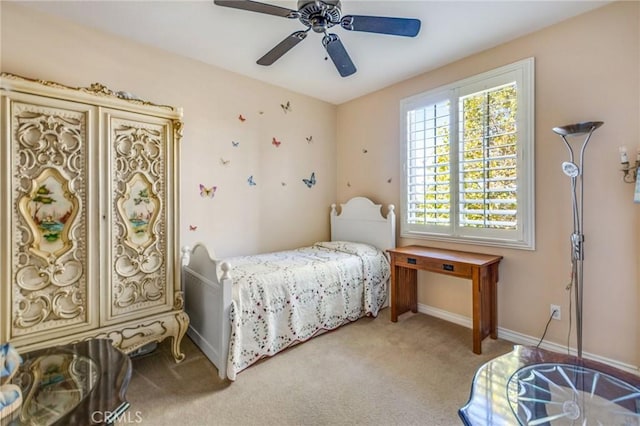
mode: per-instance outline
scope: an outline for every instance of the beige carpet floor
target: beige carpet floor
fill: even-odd
[[[389,321],[389,309],[384,309],[377,318],[364,318],[289,349],[239,373],[235,382],[223,381],[218,378],[216,369],[187,336],[182,342],[187,358],[177,365],[171,356],[168,342],[164,342],[151,354],[133,360],[133,374],[126,398],[132,403],[128,413],[130,423],[139,419],[138,424],[163,425],[461,425],[457,410],[467,402],[473,377],[477,368],[494,357],[511,351],[513,344],[502,340],[484,339],[482,355],[473,355],[471,330],[424,314],[404,314],[396,324]]]

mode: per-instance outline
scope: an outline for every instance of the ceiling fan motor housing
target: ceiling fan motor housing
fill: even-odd
[[[341,5],[340,0],[298,0],[298,7],[299,19],[302,24],[311,28],[314,32],[323,33],[329,28],[339,23],[341,15]]]

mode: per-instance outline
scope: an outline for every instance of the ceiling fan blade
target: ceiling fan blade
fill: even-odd
[[[296,19],[300,16],[297,11],[277,6],[249,0],[214,0],[215,5],[239,9],[261,13],[273,15],[287,18]]]
[[[342,17],[340,24],[345,30],[368,32],[401,36],[414,37],[419,33],[421,25],[421,21],[417,19],[372,16],[350,15]]]
[[[273,48],[267,53],[257,61],[257,64],[265,66],[271,65],[277,60],[303,40],[307,37],[307,31],[298,31],[293,33],[286,38]]]
[[[356,68],[338,36],[334,34],[328,34],[323,37],[322,42],[325,48],[341,76],[344,77],[350,76],[356,72]]]

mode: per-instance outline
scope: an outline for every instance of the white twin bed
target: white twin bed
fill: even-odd
[[[395,217],[393,205],[389,205],[386,219],[380,214],[381,206],[363,197],[356,197],[341,205],[341,213],[337,213],[335,204],[331,206],[331,241],[318,242],[310,246],[293,250],[216,260],[202,243],[182,248],[183,282],[185,294],[185,310],[191,319],[187,333],[217,368],[220,377],[235,380],[238,373],[264,357],[271,356],[289,347],[367,315],[376,316],[387,300],[390,271],[386,250],[395,247]]]

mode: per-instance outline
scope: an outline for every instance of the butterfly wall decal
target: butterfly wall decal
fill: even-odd
[[[281,141],[278,141],[274,136],[272,139],[272,145],[276,146],[274,147],[279,147],[281,145]]]
[[[200,191],[200,193],[201,197],[206,198],[213,198],[217,189],[217,186],[213,186],[209,188],[205,187],[202,183],[199,185]]]
[[[246,120],[245,116],[244,118],[242,114],[239,114],[238,118],[241,122],[245,122]]]
[[[256,183],[254,179],[253,175],[252,175],[248,177],[247,181],[250,187],[251,186],[256,186]]]
[[[308,136],[310,137],[306,137],[307,144],[308,143],[312,143],[313,141],[313,136]]]
[[[189,229],[190,231],[194,231],[197,230],[197,226],[191,225],[189,225]]]
[[[238,147],[240,142],[232,141],[232,146],[234,147]]]
[[[313,171],[309,179],[303,178],[302,180],[308,188],[312,188],[316,183],[315,171],[314,173]]]
[[[221,157],[220,160],[221,164],[224,166],[226,166],[230,164],[230,160],[225,160],[225,159]]]
[[[286,101],[288,102],[285,104],[280,104],[281,107],[284,113],[286,114],[286,113],[291,111],[291,108],[290,101]]]

